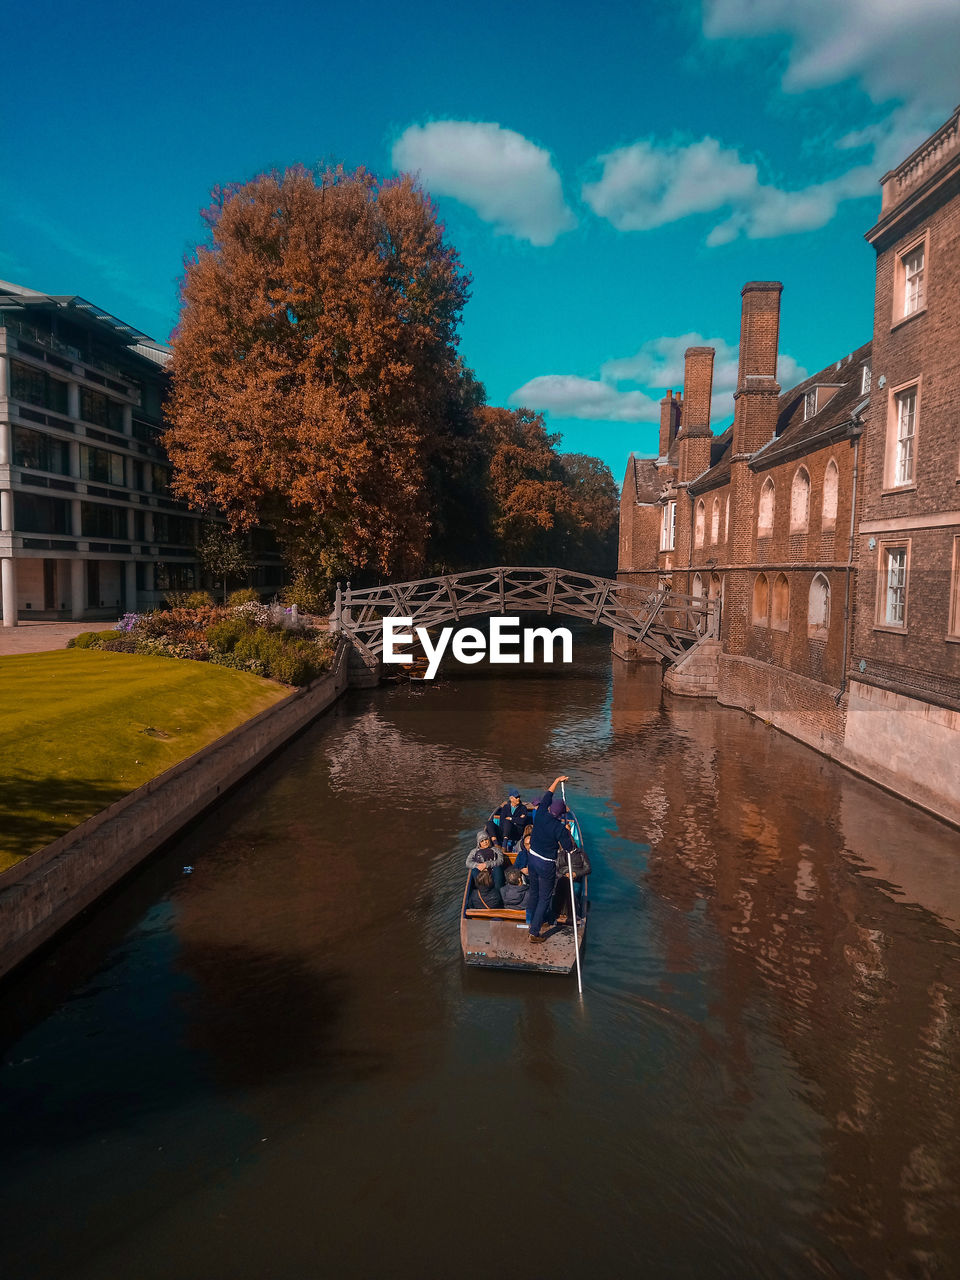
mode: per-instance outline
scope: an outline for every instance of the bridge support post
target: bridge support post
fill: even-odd
[[[706,637],[697,642],[678,662],[667,669],[663,678],[663,687],[670,692],[686,697],[718,697],[720,644],[719,640]]]
[[[383,664],[379,662],[374,665],[369,665],[358,650],[352,647],[348,660],[348,684],[352,687],[374,687],[378,685],[382,677],[383,671]]]

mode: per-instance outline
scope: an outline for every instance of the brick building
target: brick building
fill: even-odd
[[[875,373],[869,447],[865,456],[859,544],[858,601],[845,746],[849,761],[892,787],[909,777],[915,795],[935,807],[939,796],[953,791],[955,818],[960,818],[960,551],[960,107],[948,122],[882,181],[881,217],[866,237],[877,252],[873,350]]]
[[[709,427],[713,350],[688,348],[682,398],[668,393],[661,405],[659,455],[655,460],[631,457],[622,494],[619,576],[646,589],[667,581],[674,591],[721,598],[720,642],[689,661],[716,661],[715,689],[721,702],[741,707],[953,820],[960,819],[960,541],[960,151],[960,112],[884,181],[882,218],[868,236],[879,252],[873,340],[784,392],[776,381],[781,284],[751,281],[742,290],[740,358],[733,425],[717,437]],[[706,692],[703,680],[685,682],[683,662],[667,673],[666,686],[676,692]],[[654,656],[619,642],[614,651],[628,660]]]

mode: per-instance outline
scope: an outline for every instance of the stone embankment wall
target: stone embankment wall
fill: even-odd
[[[954,710],[852,680],[849,689],[845,732],[842,749],[836,757],[849,767],[960,827],[960,711]]]
[[[349,683],[349,645],[341,645],[330,673],[290,696],[155,778],[0,876],[0,977],[11,970],[100,897],[146,857],[160,847],[311,722],[337,699]]]

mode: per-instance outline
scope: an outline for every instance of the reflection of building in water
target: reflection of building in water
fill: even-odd
[[[742,714],[657,695],[645,669],[622,667],[614,686],[613,723],[638,727],[635,753],[619,762],[611,796],[622,836],[651,844],[644,882],[655,902],[647,920],[661,934],[665,987],[710,956],[710,967],[702,975],[711,1024],[715,1019],[732,1100],[747,1113],[766,1083],[771,1047],[752,1027],[774,1029],[777,1050],[788,1055],[806,1086],[802,1099],[821,1120],[822,1215],[827,1236],[868,1274],[941,1274],[943,1259],[960,1257],[960,1129],[956,1117],[955,1083],[960,1069],[960,949],[957,937],[917,908],[908,907],[856,870],[857,861],[869,864],[891,829],[911,830],[914,863],[956,861],[955,842],[947,830]],[[923,875],[917,871],[915,899],[922,900]]]

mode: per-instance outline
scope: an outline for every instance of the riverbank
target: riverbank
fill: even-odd
[[[208,664],[93,650],[73,649],[0,657],[3,696],[0,713],[0,872],[10,867],[288,695],[289,688],[250,674]]]
[[[348,684],[347,647],[340,646],[331,671],[308,686],[292,690],[276,686],[280,697],[254,716],[110,804],[102,792],[94,798],[99,812],[0,874],[0,977],[10,971],[107,891],[137,865],[228,792],[332,704]],[[176,663],[168,659],[138,659],[185,672],[214,670],[204,664]],[[132,655],[93,654],[102,658],[134,660]],[[224,670],[227,678],[245,674]],[[261,686],[268,683],[249,676]]]

